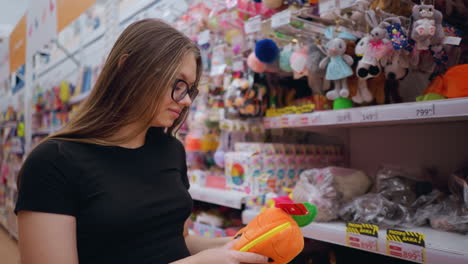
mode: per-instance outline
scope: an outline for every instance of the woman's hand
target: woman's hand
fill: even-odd
[[[193,256],[195,259],[195,263],[211,263],[228,264],[251,263],[267,263],[269,262],[267,257],[262,255],[257,254],[248,252],[242,252],[229,249],[235,244],[236,239],[225,244],[223,247],[210,249],[203,251]]]
[[[255,263],[268,263],[269,261],[267,257],[258,254],[247,252],[241,252],[229,249],[235,244],[236,240],[234,240],[227,243],[222,247],[208,249],[201,252],[192,256],[172,263],[173,264],[226,264]]]

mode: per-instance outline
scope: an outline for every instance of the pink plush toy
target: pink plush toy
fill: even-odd
[[[254,72],[261,73],[265,71],[266,67],[266,65],[260,61],[258,59],[255,55],[256,54],[252,52],[248,57],[247,60],[247,64]]]

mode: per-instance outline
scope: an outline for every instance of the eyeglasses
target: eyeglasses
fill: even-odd
[[[179,102],[183,100],[187,94],[188,94],[191,100],[193,101],[198,94],[198,89],[195,87],[190,87],[188,83],[185,81],[181,79],[176,79],[176,80],[173,87],[171,96],[172,98],[175,102]]]

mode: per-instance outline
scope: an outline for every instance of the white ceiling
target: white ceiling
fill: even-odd
[[[4,36],[8,35],[11,30],[13,29],[17,22],[21,17],[21,16],[25,14],[28,4],[30,0],[0,0],[0,36]]]

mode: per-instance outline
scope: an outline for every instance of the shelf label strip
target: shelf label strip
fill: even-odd
[[[418,263],[426,263],[425,244],[425,239],[424,234],[415,232],[398,230],[396,229],[387,229],[386,242],[386,251],[389,256],[395,257],[407,260]]]
[[[378,233],[379,229],[378,226],[370,224],[361,224],[348,222],[346,228],[346,242],[347,246],[353,247],[373,252],[378,252]]]

